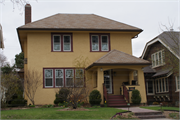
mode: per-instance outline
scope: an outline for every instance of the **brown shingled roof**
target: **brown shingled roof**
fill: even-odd
[[[109,52],[105,55],[96,61],[88,67],[85,69],[88,69],[92,67],[92,66],[103,65],[150,65],[151,63],[149,61],[141,59],[136,57],[120,51],[113,49],[115,50],[113,50]]]
[[[91,14],[56,14],[54,15],[49,17],[33,22],[29,23],[18,28],[19,29],[76,29],[87,30],[85,29],[92,30],[111,30],[128,31],[136,31],[141,32],[142,30],[138,28],[132,26],[119,22],[106,18],[97,15]]]

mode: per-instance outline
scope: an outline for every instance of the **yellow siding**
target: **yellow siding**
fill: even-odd
[[[90,61],[89,65],[90,64],[98,59],[104,55],[108,53],[109,52],[90,52],[90,40],[89,33],[87,32],[74,32],[73,35],[73,52],[51,52],[51,32],[29,32],[27,35],[27,41],[28,42],[24,41],[24,50],[25,58],[27,58],[28,65],[26,63],[24,68],[26,72],[27,68],[29,70],[36,70],[41,73],[42,73],[42,83],[43,81],[43,68],[66,67],[74,67],[73,62],[74,59],[80,56],[87,57]],[[132,34],[128,33],[116,33],[110,32],[110,34],[111,50],[115,49],[129,54],[132,54],[131,40]],[[43,83],[38,89],[35,96],[35,104],[53,104],[53,102],[55,98],[55,92],[58,90],[54,88],[43,88]],[[125,76],[120,76],[120,78],[117,77],[119,76],[115,76],[114,79],[113,83],[115,87],[113,88],[115,89],[114,94],[118,94],[119,92],[119,87],[115,85],[118,84],[122,84],[122,81],[119,81],[119,79],[124,79],[122,80],[128,81],[129,77],[127,72],[120,72]],[[102,72],[99,71],[100,68],[98,68],[97,85],[98,87],[94,89],[99,89],[102,94],[102,87],[103,79]],[[90,89],[93,89],[95,84],[93,80],[92,79],[89,83]],[[143,91],[143,97],[145,94],[145,89],[143,81],[142,84],[143,83],[139,90]],[[139,77],[142,81],[144,80],[143,73]],[[142,102],[146,101],[146,97],[144,97]],[[141,66],[135,69],[139,69],[138,70],[142,68]],[[113,67],[109,67],[111,68],[106,68],[109,69],[113,69]],[[93,79],[95,78],[92,75]],[[117,75],[119,74],[117,71]],[[124,67],[127,68],[128,66]],[[28,103],[29,105],[29,100]]]

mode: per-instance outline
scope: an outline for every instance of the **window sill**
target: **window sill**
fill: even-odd
[[[164,64],[166,63],[160,65],[154,66],[151,68],[156,68],[162,66],[166,65]]]
[[[168,91],[164,92],[156,92],[156,94],[166,93],[170,92]]]
[[[152,93],[154,94],[146,94],[149,95],[150,97],[150,95],[154,96],[156,94]]]
[[[176,90],[175,92],[180,92],[180,90]]]

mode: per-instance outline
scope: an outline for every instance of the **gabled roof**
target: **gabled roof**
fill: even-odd
[[[104,30],[125,31],[129,31],[142,32],[142,29],[135,27],[119,22],[106,18],[97,15],[91,14],[56,14],[54,15],[49,17],[33,22],[26,24],[18,28],[20,31],[20,29],[43,30],[47,29],[47,30],[51,29],[56,30],[61,29],[61,30],[65,29],[65,30],[69,29],[74,30]]]
[[[164,46],[172,53],[178,58],[180,59],[179,50],[179,48],[176,48],[179,46],[176,44],[180,44],[180,32],[172,31],[167,31],[165,32],[164,32],[159,35],[150,41],[146,43],[145,47],[141,56],[142,60],[144,58],[147,53],[146,50],[147,52],[149,48],[150,50],[150,46],[157,42],[159,42]]]
[[[113,50],[109,52],[105,55],[86,68],[87,69],[88,69],[94,66],[111,65],[150,65],[151,63],[149,61],[141,59],[136,57],[120,51],[113,49],[115,50]]]

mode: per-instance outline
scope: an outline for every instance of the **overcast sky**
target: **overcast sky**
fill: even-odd
[[[32,0],[28,0],[32,8],[32,22],[58,13],[71,13],[82,14],[80,13],[87,14],[94,14],[98,15],[114,20],[134,26],[143,29],[143,32],[139,34],[138,38],[132,40],[133,55],[137,57],[141,56],[141,55],[146,43],[151,40],[162,32],[160,28],[161,24],[169,26],[169,22],[174,24],[174,30],[177,31],[180,26],[180,0],[137,0],[139,1],[133,0],[92,0],[36,0],[38,1]],[[20,10],[16,5],[13,11],[13,5],[9,0],[5,0],[5,2],[0,4],[0,22],[3,28],[3,34],[5,41],[4,40],[5,45],[5,49],[3,51],[4,55],[7,57],[9,62],[11,63],[15,57],[15,55],[20,53],[21,49],[17,34],[16,28],[20,26],[24,25],[24,7]]]

